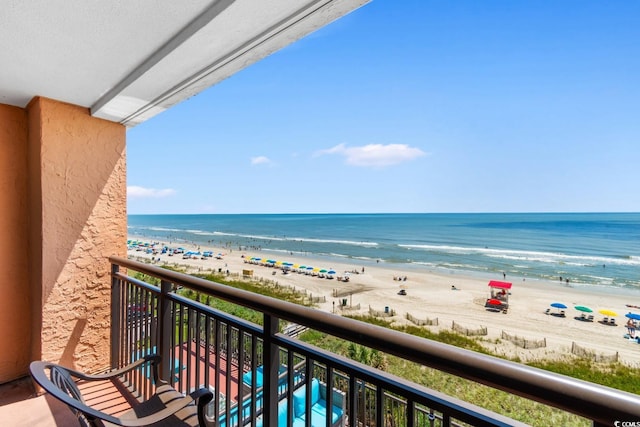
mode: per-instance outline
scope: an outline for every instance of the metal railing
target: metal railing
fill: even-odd
[[[112,282],[111,359],[113,368],[123,366],[147,351],[162,354],[161,376],[185,393],[201,385],[216,390],[210,415],[220,426],[253,425],[276,426],[285,417],[289,426],[302,410],[294,404],[303,396],[303,414],[312,414],[315,378],[327,388],[323,425],[378,426],[523,425],[517,421],[305,343],[279,332],[280,321],[287,321],[399,357],[435,369],[572,413],[592,421],[594,426],[613,426],[615,421],[640,421],[640,396],[372,325],[119,257],[112,257]],[[221,300],[256,311],[262,315],[262,327],[174,293],[177,287],[190,289],[207,297]],[[130,388],[143,397],[148,396],[154,388],[144,372],[138,372],[127,378]],[[133,279],[124,269],[145,274],[160,286]],[[319,425],[310,417],[306,417],[306,426]]]

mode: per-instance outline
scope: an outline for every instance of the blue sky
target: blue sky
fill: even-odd
[[[360,9],[127,132],[128,206],[129,214],[158,213],[509,212],[640,211],[640,1],[597,1],[581,0],[515,1],[375,0]]]

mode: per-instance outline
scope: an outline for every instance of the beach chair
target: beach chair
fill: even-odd
[[[593,322],[594,320],[594,315],[590,315],[587,317],[587,321],[589,322]]]
[[[547,308],[544,313],[544,314],[549,315],[550,313],[550,308]]]
[[[610,323],[609,322],[609,321],[608,317],[604,317],[601,323],[606,324]]]
[[[157,355],[147,355],[141,359],[123,368],[102,375],[89,375],[52,363],[40,361],[35,361],[30,364],[30,372],[35,382],[41,386],[48,394],[66,404],[77,417],[81,427],[120,426],[166,425],[177,426],[206,426],[205,409],[214,396],[209,390],[202,388],[186,396],[183,395],[158,377],[158,365],[161,357]],[[115,380],[124,374],[138,368],[147,363],[151,363],[153,368],[156,387],[155,392],[150,399],[136,405],[131,409],[116,416],[108,414],[86,404],[75,380],[94,381]]]
[[[615,326],[617,326],[616,322],[614,317],[613,317],[609,320],[609,324]]]
[[[566,315],[565,311],[563,310],[561,311],[560,312],[560,317],[565,317]]]

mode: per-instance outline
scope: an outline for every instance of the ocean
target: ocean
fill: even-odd
[[[176,247],[183,243],[220,246],[235,250],[260,251],[268,256],[283,260],[290,254],[337,261],[358,267],[379,264],[401,270],[425,269],[432,272],[461,273],[495,279],[551,281],[575,286],[596,287],[613,290],[640,290],[640,213],[476,213],[470,214],[213,214],[191,215],[129,215],[128,220],[128,234],[149,241],[161,241]]]

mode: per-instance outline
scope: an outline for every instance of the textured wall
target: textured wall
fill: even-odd
[[[91,117],[87,109],[43,98],[34,98],[27,108],[29,120],[29,194],[32,216],[30,220],[30,258],[32,275],[30,279],[35,309],[32,318],[32,358],[54,361],[91,372],[109,365],[110,266],[107,258],[112,255],[126,256],[126,193],[125,126]]]
[[[30,323],[27,239],[28,239],[27,177],[27,118],[25,110],[0,104],[0,237],[0,270],[4,274],[0,284],[0,383],[6,382],[24,375],[28,367],[30,352]]]

